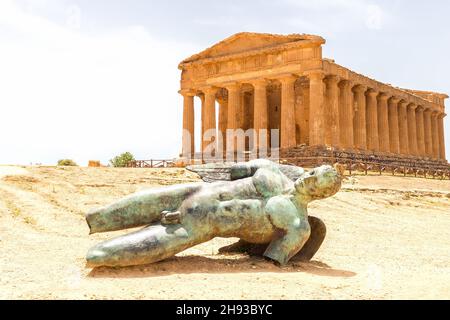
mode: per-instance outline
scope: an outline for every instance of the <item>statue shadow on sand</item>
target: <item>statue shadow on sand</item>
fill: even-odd
[[[176,274],[196,274],[205,273],[210,274],[243,273],[259,273],[263,272],[280,273],[292,273],[303,272],[316,275],[330,277],[342,277],[344,278],[356,276],[355,272],[345,270],[335,269],[324,263],[316,260],[306,262],[300,261],[292,261],[282,267],[277,266],[271,262],[261,258],[240,254],[230,256],[226,255],[204,256],[191,255],[181,256],[176,256],[163,261],[146,265],[142,265],[125,267],[97,267],[91,270],[88,276],[95,278],[131,278],[158,277]]]

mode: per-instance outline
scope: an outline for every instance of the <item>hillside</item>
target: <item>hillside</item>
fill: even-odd
[[[84,256],[88,248],[99,241],[120,233],[97,234],[90,236],[83,215],[90,208],[105,204],[137,190],[196,180],[196,175],[180,169],[137,169],[46,167],[16,167],[0,166],[0,299],[35,298],[89,299],[93,298],[154,299],[226,298],[259,299],[334,299],[357,298],[371,299],[414,298],[450,298],[450,181],[384,176],[354,176],[345,181],[343,189],[334,197],[311,204],[310,214],[321,217],[327,225],[328,234],[322,247],[310,263],[294,262],[281,269],[262,259],[240,255],[219,255],[216,250],[236,239],[217,239],[190,249],[169,260],[151,265],[118,269],[104,268],[93,270],[85,268]]]

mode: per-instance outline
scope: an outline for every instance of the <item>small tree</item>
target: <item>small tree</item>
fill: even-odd
[[[111,165],[114,167],[126,167],[128,163],[128,162],[133,161],[135,160],[134,156],[129,152],[125,152],[117,156],[110,160]]]
[[[58,167],[59,166],[78,166],[73,160],[69,159],[62,159],[57,162]]]

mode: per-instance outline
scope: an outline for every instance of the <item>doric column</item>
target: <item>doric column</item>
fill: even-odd
[[[409,154],[412,155],[417,156],[418,154],[417,148],[416,115],[416,111],[417,105],[412,103],[407,106],[407,112],[408,134],[408,140]]]
[[[194,119],[195,121],[194,112],[194,93],[190,92],[180,92],[183,96],[183,122],[182,145],[182,157],[188,158],[192,158],[194,154],[195,150],[194,127]]]
[[[437,159],[439,158],[440,150],[439,152],[440,146],[438,126],[438,123],[437,118],[438,114],[435,110],[431,115],[431,121],[432,141],[432,155],[433,159]]]
[[[377,103],[378,123],[379,149],[382,152],[390,152],[390,138],[389,127],[388,106],[388,102],[389,95],[382,93],[378,95]]]
[[[431,158],[433,157],[432,138],[431,117],[431,111],[428,107],[424,112],[424,124],[425,140],[426,156],[427,158]]]
[[[354,89],[354,98],[356,103],[356,107],[354,121],[354,127],[355,147],[361,150],[367,150],[367,145],[366,122],[366,99],[365,92],[367,89],[367,87],[362,85],[357,85]]]
[[[324,74],[321,72],[314,72],[308,74],[310,82],[310,92],[309,99],[310,97],[309,122],[309,127],[310,131],[309,138],[311,146],[322,145],[324,144],[324,137],[323,135],[325,126],[324,103],[324,87],[323,82]]]
[[[240,94],[240,84],[236,83],[225,86],[228,92],[228,129],[237,129],[237,111],[239,110],[240,106],[241,99]]]
[[[440,113],[438,116],[438,123],[439,143],[439,147],[440,145],[439,154],[439,159],[444,160],[446,159],[445,152],[445,148],[444,129],[444,121],[445,113]]]
[[[421,157],[425,157],[426,153],[425,142],[424,119],[424,109],[422,106],[418,106],[416,110],[416,125],[417,143],[417,147],[418,153]]]
[[[201,129],[200,146],[200,150],[203,150],[203,138],[205,130],[204,128],[205,118],[205,95],[201,92],[199,92],[198,97],[200,98],[201,102]]]
[[[338,87],[339,77],[335,75],[328,75],[325,79],[326,89],[326,93],[325,116],[327,120],[326,123],[325,142],[327,145],[331,145],[335,147],[339,147],[340,134],[339,117],[339,89]]]
[[[309,112],[310,108],[309,99],[309,82],[304,82],[300,84],[300,99],[301,97],[300,108],[298,104],[296,104],[297,122],[300,128],[300,138],[297,142],[297,144],[305,144],[309,145]]]
[[[281,85],[281,127],[280,148],[288,148],[296,146],[295,123],[295,93],[294,84],[297,78],[291,75],[280,79]]]
[[[399,132],[398,109],[398,104],[400,100],[396,97],[393,97],[388,100],[388,107],[389,129],[389,133],[390,149],[391,153],[398,154],[400,153],[399,140]]]
[[[211,143],[210,139],[205,139],[205,134],[210,130],[217,130],[216,123],[216,119],[215,106],[217,87],[207,87],[201,89],[204,94],[205,99],[204,106],[204,134],[202,138],[203,142],[202,147],[203,145],[203,151],[207,147],[209,143]]]
[[[228,102],[223,96],[218,99],[219,107],[218,128],[218,134],[220,134],[222,138],[222,142],[223,152],[226,152],[226,131],[228,124]]]
[[[399,104],[399,108],[398,119],[399,127],[400,149],[400,153],[406,155],[410,154],[409,153],[409,149],[408,145],[409,141],[408,136],[407,113],[407,105],[408,103],[406,101],[402,100]]]
[[[367,149],[375,152],[379,150],[379,143],[378,124],[377,101],[378,92],[374,91],[376,90],[369,89],[366,94],[367,114]]]
[[[235,130],[238,129],[238,122],[237,120],[238,112],[240,109],[241,98],[240,93],[240,89],[241,87],[239,83],[232,83],[234,84],[229,84],[225,86],[228,92],[228,102],[227,109],[228,107],[227,125],[227,129]],[[234,152],[236,149],[236,143],[233,143],[233,141],[226,141],[226,145],[229,146],[233,145],[235,150],[228,150],[226,151]],[[226,139],[228,137],[225,132]]]
[[[344,80],[339,83],[340,90],[339,99],[339,112],[340,144],[342,148],[348,149],[352,149],[353,147],[353,100],[352,83],[348,80]]]
[[[267,82],[264,78],[263,79],[252,82],[254,88],[254,122],[253,120],[256,136],[255,141],[255,149],[260,145],[268,147],[268,137],[267,133],[268,125],[267,99],[267,89],[266,91]],[[266,130],[264,135],[264,131],[261,132],[261,130]],[[258,140],[261,139],[261,142]]]
[[[247,125],[248,118],[245,117],[246,107],[247,109],[246,98],[246,91],[241,89],[240,94],[240,102],[239,107],[236,111],[236,114],[237,128],[243,129],[245,131],[247,128],[246,123]]]

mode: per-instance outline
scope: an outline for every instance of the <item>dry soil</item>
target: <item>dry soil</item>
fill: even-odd
[[[292,263],[280,268],[262,259],[243,255],[219,255],[217,249],[236,240],[219,238],[188,250],[171,259],[151,265],[122,268],[101,268],[92,270],[85,267],[84,255],[91,245],[121,232],[90,235],[83,216],[90,208],[109,203],[125,195],[142,189],[197,180],[196,175],[180,169],[128,169],[61,167],[22,167],[0,166],[0,299],[115,299],[204,299],[345,299],[350,298],[363,299],[450,298],[450,181],[445,181],[408,177],[374,176],[355,176],[348,179],[339,193],[333,197],[310,205],[310,214],[321,217],[327,225],[328,233],[323,245],[310,263]]]

